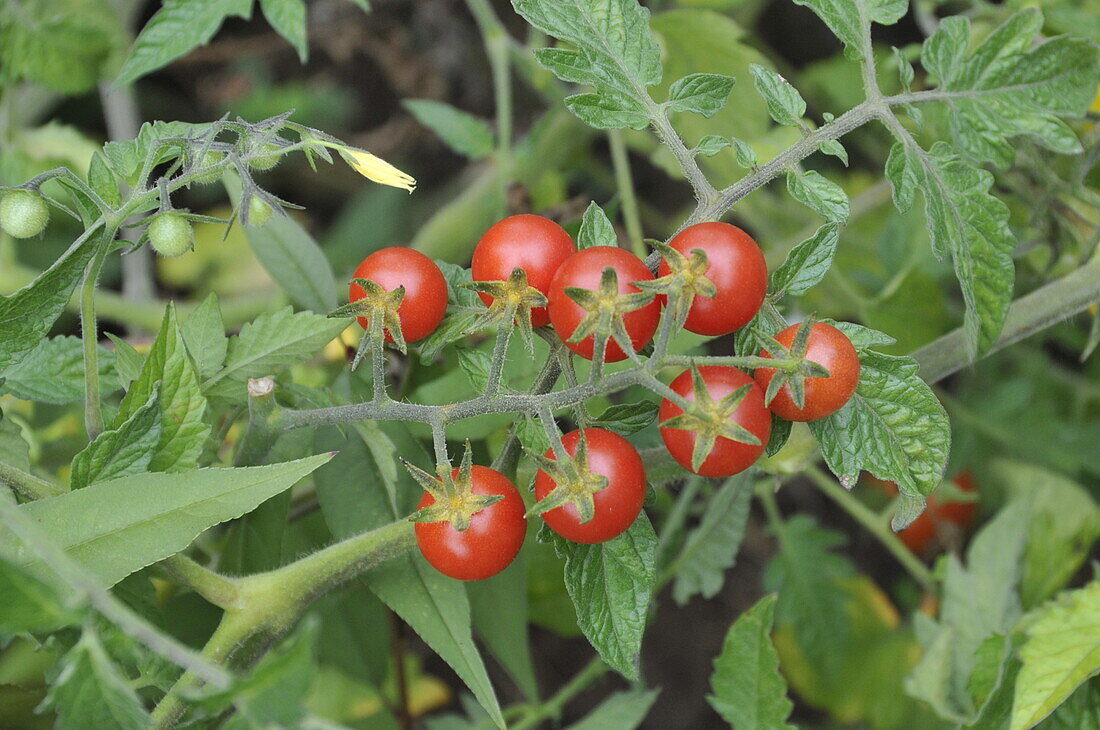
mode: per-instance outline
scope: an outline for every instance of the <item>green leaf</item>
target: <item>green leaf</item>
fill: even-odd
[[[909,0],[795,0],[796,4],[810,8],[845,45],[845,55],[853,60],[863,58],[863,34],[860,15],[860,3],[862,2],[869,21],[890,26],[906,14]]]
[[[85,393],[83,346],[81,339],[73,335],[42,339],[35,348],[25,355],[23,359],[3,372],[3,382],[0,386],[0,392],[8,392],[18,398],[54,404],[65,404],[82,401]],[[120,385],[115,372],[115,354],[102,347],[97,347],[101,393],[107,394],[119,389]]]
[[[33,2],[5,3],[0,7],[0,67],[6,76],[30,81],[62,94],[79,94],[93,89],[107,66],[127,42],[122,29],[122,23],[114,6],[105,0],[34,0]]]
[[[265,17],[273,28],[296,49],[300,62],[304,64],[308,59],[308,43],[306,23],[306,7],[303,0],[260,0],[260,6]]]
[[[92,627],[86,627],[79,641],[61,660],[61,670],[50,690],[42,709],[53,709],[58,715],[57,730],[86,730],[90,728],[110,728],[120,730],[144,730],[152,725],[139,697],[110,658]]]
[[[209,394],[243,400],[245,395],[244,385],[247,379],[273,374],[277,369],[298,362],[311,356],[342,331],[349,324],[347,319],[329,319],[323,315],[310,312],[294,312],[289,306],[275,312],[264,314],[242,328],[239,334],[230,339],[224,367],[204,383],[204,388]]]
[[[538,699],[538,688],[527,627],[528,622],[527,575],[525,554],[521,553],[503,572],[487,579],[466,584],[474,630],[490,651],[507,671],[528,700]]]
[[[850,215],[850,208],[848,198],[840,186],[812,170],[801,174],[792,170],[787,173],[787,186],[791,196],[823,217],[830,223],[844,223]]]
[[[627,127],[641,129],[649,123],[652,101],[645,89],[660,82],[662,74],[660,52],[649,27],[649,11],[633,0],[512,0],[516,11],[536,28],[576,48],[542,49],[535,54],[539,63],[566,82],[581,83],[593,87],[596,93],[573,96],[566,100],[567,106],[585,122],[602,129]]]
[[[0,603],[0,635],[13,635],[25,632],[48,632],[76,623],[80,616],[53,587],[25,571],[5,561],[0,559],[0,593],[4,598]]]
[[[855,395],[841,410],[832,415],[809,424],[812,433],[819,442],[827,464],[844,484],[854,485],[862,469],[879,478],[897,482],[901,493],[910,504],[910,511],[900,508],[894,518],[894,530],[902,529],[918,515],[925,499],[938,485],[945,470],[950,449],[950,427],[946,412],[930,388],[918,375],[918,366],[911,358],[891,356],[865,350],[861,355],[861,376]]]
[[[779,74],[771,69],[758,64],[752,64],[750,68],[756,89],[766,101],[769,114],[778,124],[785,126],[800,127],[806,112],[806,103],[797,90]]]
[[[115,83],[128,83],[162,67],[199,46],[208,43],[219,29],[226,18],[235,16],[247,19],[251,16],[252,0],[163,0],[161,7],[146,24],[137,37]]]
[[[24,437],[22,427],[12,419],[11,414],[6,414],[0,408],[0,462],[13,466],[28,473],[31,467],[30,454],[30,446]]]
[[[162,417],[157,391],[146,402],[113,430],[105,431],[73,458],[71,468],[70,485],[72,489],[80,489],[93,483],[148,471],[162,433]]]
[[[121,204],[121,193],[115,176],[108,166],[102,152],[97,151],[92,157],[87,176],[88,183],[102,199],[110,205],[116,207]]]
[[[476,392],[484,392],[488,385],[492,358],[488,352],[483,349],[467,347],[455,347],[459,365]]]
[[[37,523],[72,558],[79,562],[107,588],[131,573],[183,550],[205,529],[248,512],[267,499],[287,489],[332,457],[325,454],[291,462],[261,467],[209,468],[174,474],[139,474],[94,484],[82,489],[22,505],[18,508]],[[1,534],[0,551],[21,566],[40,566],[38,558],[10,534]]]
[[[751,169],[756,167],[758,160],[757,155],[753,147],[746,142],[738,138],[732,138],[732,142],[735,152],[738,165],[746,169]]]
[[[1027,730],[1046,717],[1082,683],[1100,673],[1100,583],[1094,581],[1082,588],[1065,594],[1040,608],[1026,629],[1027,640],[1019,650],[1022,666],[1018,675],[1010,730]]]
[[[53,264],[30,284],[7,297],[0,296],[0,378],[12,366],[16,364],[39,345],[62,312],[71,297],[72,293],[100,239],[93,238],[75,244]]]
[[[593,646],[610,666],[630,679],[637,679],[639,655],[651,596],[655,581],[656,534],[644,512],[625,533],[609,541],[593,545],[571,543],[555,535],[553,541],[555,552],[565,560],[565,579],[568,592],[576,609],[578,625]]]
[[[657,418],[658,406],[654,401],[639,401],[631,403],[614,404],[605,409],[595,420],[592,425],[612,431],[624,437],[640,431],[653,424]]]
[[[430,129],[450,148],[455,152],[475,160],[483,159],[492,152],[494,144],[494,135],[487,121],[443,102],[425,99],[407,99],[402,101],[402,105],[422,124]]]
[[[514,423],[514,432],[520,443],[529,453],[542,455],[550,448],[550,442],[541,423],[527,416],[520,416]]]
[[[694,112],[708,118],[713,116],[725,105],[735,83],[734,77],[719,74],[703,73],[693,73],[678,80],[669,87],[668,110],[674,112]]]
[[[732,145],[729,139],[719,135],[710,134],[703,137],[692,151],[695,156],[712,157],[716,155],[724,149]]]
[[[144,123],[135,139],[108,142],[103,148],[103,153],[109,167],[118,175],[131,185],[135,185],[146,160],[151,154],[158,165],[180,157],[183,150],[183,141],[189,138],[198,138],[210,130],[210,124],[194,124],[175,121],[170,122],[156,121]]]
[[[181,328],[181,333],[188,352],[193,360],[200,378],[208,378],[221,368],[227,354],[228,342],[217,294],[212,292],[191,312]]]
[[[128,389],[133,381],[137,379],[144,365],[145,357],[127,342],[111,333],[105,333],[115,346],[113,354],[115,362],[116,372],[123,388]]]
[[[889,335],[867,327],[849,322],[842,322],[822,317],[820,321],[825,322],[839,329],[851,340],[853,345],[858,352],[879,347],[892,345],[898,341]]]
[[[781,266],[772,272],[770,279],[771,295],[775,300],[787,295],[799,296],[820,282],[831,267],[839,238],[840,225],[835,224],[827,224],[819,229],[814,236],[800,243],[792,249]]]
[[[819,149],[822,153],[834,156],[841,160],[846,167],[849,162],[848,154],[840,141],[835,139],[831,139],[821,143]]]
[[[724,582],[724,572],[734,565],[745,531],[751,503],[752,487],[749,475],[740,475],[726,480],[711,499],[700,523],[689,535],[684,546],[670,567],[675,576],[672,595],[678,605],[684,605],[697,594],[708,600],[718,594]]]
[[[605,700],[583,719],[568,726],[565,730],[634,730],[640,726],[658,696],[658,690],[635,689],[614,694]]]
[[[764,596],[753,608],[740,616],[730,629],[724,641],[722,652],[715,660],[711,684],[714,694],[708,697],[708,701],[723,718],[738,730],[768,730],[794,728],[786,722],[794,706],[786,695],[786,683],[779,671],[779,659],[770,637],[774,619],[776,595]]]
[[[1059,117],[1081,117],[1088,109],[1100,79],[1096,46],[1084,38],[1062,37],[1043,41],[1038,36],[1043,26],[1043,13],[1035,7],[1018,11],[969,51],[970,25],[966,16],[946,17],[937,32],[925,41],[921,61],[940,81],[940,91],[947,92],[946,102],[950,109],[951,128],[957,147],[978,163],[990,162],[1003,169],[1011,165],[1016,154],[1012,138],[1022,135],[1055,152],[1074,155],[1082,149],[1075,133]]]
[[[929,151],[909,145],[908,141],[894,144],[887,166],[887,174],[894,187],[894,196],[902,211],[908,206],[917,187],[923,191],[926,202],[926,219],[934,250],[938,257],[951,256],[966,305],[964,324],[972,354],[985,352],[999,337],[1013,294],[1014,270],[1012,255],[1016,243],[1009,227],[1007,206],[989,193],[994,180],[992,175],[963,161],[944,143],[938,143]]]
[[[601,207],[596,202],[591,202],[582,217],[581,225],[577,235],[576,242],[579,250],[595,246],[617,246],[618,242],[613,226]]]
[[[208,402],[201,392],[199,377],[187,352],[176,318],[174,305],[168,305],[161,328],[138,377],[132,384],[120,406],[115,426],[119,427],[147,403],[158,389],[160,397],[161,431],[154,455],[148,466],[149,471],[183,471],[196,467],[211,428],[204,420]]]

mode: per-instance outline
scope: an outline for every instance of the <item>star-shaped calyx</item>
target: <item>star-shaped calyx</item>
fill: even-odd
[[[661,242],[651,241],[652,245],[656,248],[670,269],[669,274],[651,281],[635,283],[639,288],[653,293],[667,295],[669,303],[677,303],[686,310],[696,294],[712,298],[718,293],[715,284],[705,275],[709,267],[708,257],[702,249],[692,249],[690,257],[685,256],[679,251]]]
[[[532,308],[547,306],[547,297],[537,289],[529,285],[526,271],[519,267],[515,267],[507,281],[485,281],[473,282],[471,286],[475,291],[492,297],[492,302],[485,312],[481,314],[471,330],[485,329],[490,325],[510,327],[514,321],[518,325],[528,351],[533,352],[533,345],[531,313]]]
[[[366,294],[361,298],[339,307],[328,314],[328,318],[362,317],[368,321],[367,336],[363,338],[352,364],[352,370],[356,369],[364,354],[368,351],[373,350],[380,353],[384,345],[386,332],[403,355],[408,351],[402,332],[398,311],[405,294],[405,286],[400,286],[389,292],[374,281],[356,277],[351,281],[360,286]]]
[[[593,355],[600,357],[600,343],[612,338],[626,354],[636,352],[623,320],[624,315],[647,305],[654,299],[654,293],[647,291],[619,293],[618,276],[614,268],[608,266],[603,270],[598,290],[592,290],[576,287],[565,287],[564,292],[588,313],[580,321],[567,341],[571,343],[577,343],[595,334],[597,347]],[[644,282],[632,282],[637,288]]]
[[[437,465],[438,475],[433,475],[401,458],[402,463],[417,483],[435,499],[434,503],[417,511],[408,518],[414,522],[448,522],[460,532],[469,528],[472,517],[479,512],[504,498],[502,494],[474,494],[472,482],[472,452],[468,440],[463,459],[457,472],[447,464]]]
[[[783,385],[788,385],[793,403],[800,409],[804,407],[805,397],[805,378],[810,377],[828,377],[830,373],[824,366],[806,359],[810,334],[817,319],[811,315],[800,326],[789,348],[782,344],[773,337],[759,330],[754,330],[754,335],[764,343],[764,350],[778,363],[764,396],[765,406],[769,406]]]
[[[662,427],[695,431],[696,435],[692,457],[692,470],[697,472],[710,453],[719,437],[742,443],[758,446],[761,442],[754,434],[735,421],[734,415],[754,385],[750,383],[742,386],[717,401],[711,397],[700,371],[693,368],[692,377],[694,400],[684,412],[662,423]]]
[[[552,479],[556,486],[527,512],[527,516],[538,515],[571,503],[575,506],[582,524],[589,522],[595,515],[594,495],[608,486],[608,477],[590,472],[588,461],[588,449],[586,435],[582,432],[574,455],[570,456],[564,453],[554,460],[544,455],[530,454],[544,472]]]

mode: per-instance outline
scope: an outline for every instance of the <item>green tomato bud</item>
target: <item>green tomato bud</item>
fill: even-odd
[[[274,154],[267,155],[250,160],[248,164],[254,169],[262,171],[270,170],[278,164],[281,158],[281,147],[273,144],[265,144],[260,151],[265,152],[273,152]]]
[[[182,255],[192,249],[194,244],[194,235],[191,222],[179,214],[173,213],[164,213],[156,216],[149,225],[147,231],[149,241],[152,246],[161,256],[174,257]]]
[[[226,154],[220,151],[210,150],[205,153],[199,168],[208,168],[216,165],[222,162]],[[218,182],[221,178],[221,173],[215,171],[202,174],[194,177],[192,181],[197,184],[212,184]]]
[[[248,214],[248,225],[254,227],[259,227],[265,225],[271,218],[273,211],[272,207],[265,201],[256,196],[252,196],[250,200]]]
[[[45,228],[49,219],[49,207],[45,199],[36,192],[25,190],[16,190],[6,193],[0,201],[0,227],[11,236],[18,239],[29,238],[40,234]]]

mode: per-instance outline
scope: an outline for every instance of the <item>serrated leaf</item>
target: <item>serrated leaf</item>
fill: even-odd
[[[475,160],[484,158],[492,152],[494,144],[494,135],[487,121],[456,108],[444,102],[425,99],[404,99],[401,104],[422,124],[430,129],[449,147],[457,153]]]
[[[673,597],[677,604],[684,605],[697,594],[708,600],[717,594],[723,585],[725,571],[734,565],[745,532],[751,501],[752,491],[750,478],[746,475],[740,475],[726,480],[711,499],[700,523],[688,536],[683,548],[670,567],[674,574]]]
[[[459,365],[476,392],[484,392],[488,384],[492,359],[489,353],[485,350],[467,347],[455,347]]]
[[[78,643],[61,659],[61,670],[49,691],[42,709],[53,709],[58,717],[57,730],[86,730],[90,728],[110,728],[120,730],[145,730],[152,723],[137,694],[110,658],[92,627],[86,627]]]
[[[521,444],[529,453],[542,455],[550,448],[550,442],[544,428],[540,422],[525,416],[520,416],[514,424],[514,433]]]
[[[752,64],[750,68],[756,89],[766,101],[769,114],[779,125],[799,127],[806,112],[806,104],[797,90],[775,71],[758,64]]]
[[[792,170],[787,173],[787,187],[792,197],[820,215],[831,223],[844,223],[850,215],[850,206],[847,196],[840,186],[812,170],[801,174]]]
[[[583,719],[568,726],[565,730],[634,730],[640,726],[657,698],[659,690],[647,690],[638,689],[617,693],[605,700]]]
[[[132,345],[111,333],[106,333],[107,337],[114,343],[115,348],[113,352],[117,376],[123,388],[128,389],[133,381],[137,379],[144,365],[145,357],[135,349]]]
[[[637,678],[640,648],[655,578],[656,535],[644,512],[625,533],[609,541],[593,545],[572,543],[554,535],[554,547],[557,554],[565,559],[565,577],[566,587],[576,609],[578,625],[593,646],[610,666],[629,678]]]
[[[308,58],[308,44],[306,24],[306,8],[303,0],[260,0],[260,6],[265,17],[273,28],[296,49],[300,62],[304,64]]]
[[[701,73],[693,73],[678,80],[669,87],[668,109],[673,112],[694,112],[708,118],[713,116],[724,106],[735,83],[735,78],[719,74]]]
[[[702,137],[692,152],[697,156],[712,157],[733,144],[728,139],[722,136],[710,134]]]
[[[84,400],[85,390],[83,344],[80,338],[72,336],[62,336],[43,340],[19,362],[3,372],[3,382],[0,386],[0,392],[8,392],[18,398],[54,404],[66,404]],[[119,389],[120,384],[115,372],[115,354],[102,347],[97,347],[101,393],[107,394]]]
[[[1009,227],[1007,206],[989,193],[994,180],[992,175],[963,161],[944,143],[938,143],[928,152],[899,141],[892,150],[893,174],[890,178],[895,185],[901,182],[903,203],[912,199],[912,191],[918,186],[925,195],[927,223],[934,250],[940,258],[950,254],[966,305],[964,325],[971,354],[984,352],[998,340],[1013,295],[1014,267],[1012,257],[1016,242]],[[895,199],[900,196],[895,187]]]
[[[228,17],[250,18],[253,0],[163,0],[161,7],[143,27],[119,73],[116,83],[128,83],[160,68],[197,47],[208,43]]]
[[[79,489],[93,483],[147,471],[157,449],[162,433],[161,413],[158,395],[155,391],[147,402],[114,429],[99,434],[94,441],[74,456],[71,466],[70,488]]]
[[[118,175],[131,185],[135,184],[147,158],[152,154],[158,165],[180,157],[180,146],[167,141],[177,139],[197,138],[209,131],[210,124],[194,124],[175,121],[170,122],[156,121],[142,124],[136,139],[111,141],[104,145],[103,154],[109,167]]]
[[[768,595],[739,617],[727,633],[721,654],[715,659],[711,683],[713,693],[707,700],[723,718],[738,730],[783,730],[794,727],[786,722],[794,705],[786,696],[787,685],[779,670],[779,659],[770,637],[774,618],[776,595]]]
[[[0,593],[4,598],[0,603],[0,634],[9,636],[25,632],[36,632],[53,631],[79,621],[79,613],[68,605],[64,597],[49,584],[22,570],[4,560],[0,560]]]
[[[840,225],[828,224],[819,229],[812,238],[800,243],[791,250],[783,264],[772,272],[770,279],[770,286],[773,298],[777,299],[787,295],[801,295],[820,282],[831,267],[839,238]]]
[[[596,202],[591,202],[582,217],[581,225],[577,235],[576,243],[579,250],[595,246],[617,246],[618,242],[613,226],[602,208]]]
[[[332,457],[328,453],[302,460],[261,467],[209,468],[174,474],[154,473],[133,475],[91,485],[83,489],[21,505],[17,508],[29,517],[71,557],[83,565],[104,587],[110,587],[131,573],[183,550],[204,530],[250,511],[263,501],[287,489]],[[18,565],[36,570],[42,563],[20,540],[8,533],[0,535],[0,552]]]
[[[642,430],[655,422],[659,408],[657,404],[651,401],[638,401],[640,402],[617,404],[611,405],[600,414],[592,425],[612,431],[623,436],[627,436]]]
[[[861,352],[864,350],[896,344],[897,340],[889,335],[867,327],[849,322],[836,321],[823,317],[820,321],[830,324],[843,332],[849,339],[857,351]]]
[[[854,484],[861,470],[868,471],[878,478],[897,482],[901,493],[918,505],[936,488],[945,470],[950,449],[950,427],[946,412],[927,384],[918,376],[918,366],[911,358],[890,356],[866,350],[861,355],[861,373],[856,392],[848,403],[832,416],[810,423],[810,429],[819,442],[827,465],[844,483]],[[894,529],[901,529],[908,524],[900,510],[894,521]],[[920,510],[910,516],[915,519]]]
[[[38,346],[63,311],[86,265],[99,244],[100,239],[94,238],[74,245],[30,284],[6,297],[0,296],[0,376]]]
[[[203,384],[204,390],[210,394],[244,400],[244,383],[248,379],[272,374],[278,369],[310,357],[341,332],[349,323],[344,319],[330,319],[322,315],[304,311],[295,313],[289,306],[275,312],[262,315],[242,328],[239,334],[229,340],[225,366]]]
[[[565,105],[582,121],[596,129],[606,130],[627,128],[637,130],[645,129],[650,124],[650,118],[647,113],[641,110],[629,98],[606,94],[602,95],[589,93],[575,95],[565,98]]]
[[[227,354],[228,342],[217,294],[212,292],[188,316],[181,328],[181,333],[188,352],[193,360],[201,378],[208,378],[221,367]]]
[[[863,42],[859,0],[795,0],[796,4],[810,8],[820,18],[845,45],[845,55],[852,59],[861,59],[863,52]],[[869,21],[885,25],[895,24],[908,10],[908,0],[866,0],[863,5]]]

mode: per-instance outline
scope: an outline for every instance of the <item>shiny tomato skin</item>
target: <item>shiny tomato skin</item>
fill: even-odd
[[[518,555],[526,533],[525,505],[518,491],[512,482],[498,471],[475,464],[472,468],[472,487],[475,494],[503,494],[504,498],[474,514],[467,530],[460,532],[448,522],[419,522],[414,525],[418,547],[428,562],[440,572],[452,578],[465,581],[483,580],[504,570]],[[431,494],[425,493],[419,504],[420,509],[436,503]],[[456,468],[451,475],[457,477],[460,471]]]
[[[445,315],[448,301],[448,290],[446,280],[439,268],[429,257],[413,249],[402,247],[387,247],[374,252],[367,256],[355,270],[354,277],[372,280],[390,292],[401,286],[405,287],[404,297],[398,309],[403,336],[406,342],[411,343],[423,339],[436,329]],[[349,301],[354,302],[364,298],[365,292],[359,284],[352,283],[349,288]],[[369,329],[369,323],[365,317],[359,317],[358,321],[364,329]],[[386,342],[394,341],[387,330]]]
[[[473,281],[507,281],[515,267],[521,268],[526,272],[529,285],[547,296],[554,275],[562,263],[576,251],[576,246],[567,232],[555,222],[542,216],[531,214],[521,214],[505,218],[489,228],[479,241],[474,251],[471,266]],[[531,313],[532,327],[546,326],[550,320],[546,307],[535,307]],[[478,292],[487,307],[494,300],[490,295]]]
[[[555,274],[550,286],[548,311],[550,319],[559,336],[568,348],[582,357],[591,360],[594,355],[594,334],[576,343],[567,341],[588,312],[571,299],[564,290],[569,286],[598,291],[603,270],[609,267],[615,269],[618,279],[618,292],[622,294],[641,291],[630,282],[653,280],[653,275],[641,260],[631,253],[621,248],[606,246],[594,246],[577,252],[564,261]],[[623,318],[632,343],[636,351],[645,346],[652,338],[658,326],[661,308],[655,299],[639,309],[627,313]],[[608,339],[605,362],[618,362],[628,357],[617,343]]]
[[[807,360],[820,364],[831,372],[828,377],[809,377],[804,380],[805,391],[803,408],[798,408],[794,402],[788,385],[783,386],[769,405],[772,411],[782,418],[791,421],[805,422],[818,420],[836,412],[850,400],[858,385],[861,369],[858,353],[848,337],[836,327],[823,322],[813,324],[806,354]],[[755,372],[755,378],[765,392],[777,370],[770,368],[758,368]],[[776,335],[775,339],[785,346],[791,347],[800,325],[793,325]],[[772,357],[765,351],[761,351],[760,357]]]
[[[595,515],[591,521],[582,524],[576,506],[569,504],[548,511],[541,516],[553,531],[565,538],[577,543],[592,544],[604,542],[620,535],[630,527],[641,512],[646,492],[646,475],[644,465],[638,452],[628,440],[613,432],[598,428],[585,429],[588,451],[589,471],[607,477],[609,486],[593,495]],[[540,469],[535,479],[535,496],[540,500],[552,491],[556,485],[549,475]],[[581,430],[576,430],[562,436],[563,446],[568,454],[575,455],[581,436]],[[546,458],[556,459],[552,448],[545,453]]]
[[[738,227],[723,222],[708,222],[690,226],[675,236],[669,245],[689,259],[695,249],[702,250],[707,256],[709,265],[705,275],[718,288],[714,298],[695,295],[684,326],[688,331],[707,336],[719,336],[738,331],[753,319],[761,306],[767,291],[768,273],[765,259],[754,239]],[[668,264],[662,259],[657,276],[666,276],[671,272]]]
[[[749,375],[735,368],[724,366],[704,366],[698,368],[707,387],[707,392],[712,400],[717,401],[745,385],[753,386],[733,415],[735,421],[758,438],[761,445],[754,445],[719,437],[711,451],[696,473],[705,477],[724,477],[742,472],[754,463],[764,451],[771,434],[771,413],[763,404],[763,391]],[[666,447],[675,460],[687,470],[692,471],[692,456],[697,432],[661,426],[660,432]],[[673,391],[693,402],[695,398],[691,369],[680,374],[670,385]],[[666,398],[660,404],[658,422],[662,423],[682,413],[680,406]]]

